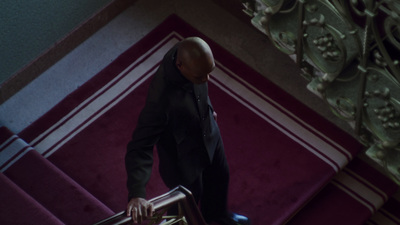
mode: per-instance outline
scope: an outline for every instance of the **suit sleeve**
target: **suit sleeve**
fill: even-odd
[[[125,157],[125,164],[127,175],[127,185],[129,193],[129,200],[134,197],[139,197],[146,198],[146,192],[145,187],[151,175],[153,162],[153,148],[159,139],[165,129],[167,122],[167,115],[161,104],[146,102],[146,105],[143,109],[139,117],[137,127],[133,133],[131,141],[127,144],[127,151]]]

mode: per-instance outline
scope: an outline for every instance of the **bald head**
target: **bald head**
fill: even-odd
[[[205,41],[200,38],[196,37],[191,37],[185,39],[181,41],[178,47],[176,64],[182,75],[186,77],[190,82],[197,84],[203,83],[208,81],[209,73],[215,68],[215,64],[212,52],[209,46]]]

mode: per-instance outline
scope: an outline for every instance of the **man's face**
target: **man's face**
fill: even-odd
[[[190,81],[195,84],[201,84],[209,81],[209,74],[213,71],[215,67],[215,63],[212,57],[207,62],[197,63],[191,63],[186,65],[182,65],[178,66],[183,76],[184,76]]]
[[[209,73],[213,70],[211,70],[207,72],[198,72],[190,70],[183,70],[185,71],[181,71],[184,76],[190,81],[195,84],[201,84],[207,82],[208,82],[209,78]]]

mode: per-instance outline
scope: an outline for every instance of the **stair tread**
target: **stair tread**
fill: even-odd
[[[0,190],[2,190],[0,193],[0,202],[3,204],[0,204],[0,224],[17,225],[23,224],[27,224],[56,225],[61,225],[65,224],[62,222],[50,212],[15,184],[8,178],[4,174],[0,173]]]
[[[114,214],[114,212],[108,208],[55,166],[46,159],[41,156],[38,152],[32,150],[27,152],[24,156],[7,169],[4,173],[9,178],[26,192],[30,195],[62,221],[67,224],[91,224]]]
[[[388,225],[393,225],[400,224],[400,189],[396,194],[389,199],[379,210],[379,211],[375,213],[372,217],[368,219],[368,223],[366,224]]]
[[[305,206],[288,222],[288,225],[294,224],[298,225],[307,224],[323,224],[327,225],[346,224],[362,224],[366,221],[383,206],[389,201],[391,196],[399,189],[396,183],[358,158],[354,158],[346,168],[339,173]]]
[[[18,136],[11,131],[6,127],[0,125],[0,172],[3,172],[10,166],[20,158],[28,151],[33,149],[31,146]]]

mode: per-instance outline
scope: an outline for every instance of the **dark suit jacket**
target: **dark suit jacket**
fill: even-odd
[[[175,58],[177,46],[175,46],[164,56],[163,60],[150,85],[146,102],[139,117],[137,125],[128,146],[125,161],[128,179],[127,184],[129,192],[129,198],[136,197],[146,197],[145,187],[150,177],[153,161],[153,148],[156,144],[160,160],[160,172],[162,177],[173,176],[178,179],[181,185],[190,184],[197,178],[200,173],[212,160],[216,146],[221,137],[217,124],[213,117],[213,109],[208,96],[208,88],[207,84],[196,85],[187,80],[175,66]]]

